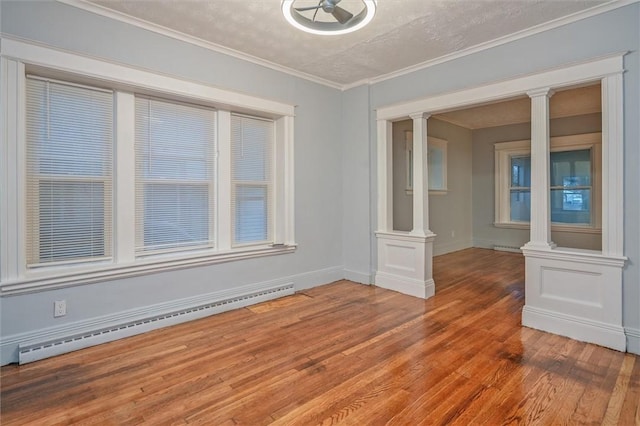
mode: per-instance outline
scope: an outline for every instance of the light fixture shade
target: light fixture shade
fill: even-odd
[[[374,17],[376,10],[376,0],[362,0],[365,7],[361,12],[355,15],[345,25],[338,22],[324,22],[314,21],[300,14],[294,7],[295,0],[282,0],[282,11],[285,18],[290,24],[299,29],[306,32],[319,35],[339,35],[353,32],[367,25]]]

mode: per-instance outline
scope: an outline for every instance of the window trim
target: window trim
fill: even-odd
[[[427,150],[431,147],[439,148],[443,152],[442,161],[442,174],[441,179],[443,183],[443,186],[439,188],[433,188],[431,185],[431,180],[429,180],[429,187],[428,191],[429,195],[446,195],[448,192],[447,175],[448,177],[448,160],[447,156],[448,146],[447,148],[448,141],[446,140],[430,136],[427,136]],[[413,130],[408,130],[403,133],[405,133],[405,178],[406,186],[405,191],[406,195],[413,195]],[[432,165],[430,156],[427,154],[429,163],[427,164],[431,167]]]
[[[0,134],[1,142],[0,171],[0,233],[3,237],[0,243],[0,295],[21,294],[111,280],[176,269],[286,253],[296,251],[294,215],[294,105],[226,90],[187,80],[3,37],[0,61]],[[134,110],[134,93],[207,106],[218,109],[218,136],[224,138],[225,126],[220,120],[230,116],[230,111],[253,115],[274,120],[276,130],[274,176],[274,205],[273,244],[233,248],[230,244],[230,230],[221,231],[230,224],[221,201],[228,200],[229,190],[219,183],[214,184],[218,199],[217,250],[193,250],[179,253],[135,256],[135,221],[130,219],[133,215],[135,191],[126,188],[127,182],[134,182],[133,149],[134,125],[117,125],[114,134],[114,202],[117,207],[113,214],[114,257],[112,261],[102,260],[90,263],[34,268],[26,268],[25,214],[25,147],[25,81],[27,73],[113,89],[117,107],[113,117],[116,123]],[[225,173],[229,167],[222,167],[224,159],[218,156],[218,173]]]
[[[602,132],[597,132],[550,138],[550,152],[557,152],[590,149],[592,153],[592,189],[593,193],[592,200],[593,206],[591,214],[593,220],[591,225],[555,223],[551,223],[551,230],[555,232],[569,232],[597,234],[601,234],[602,206]],[[494,226],[498,228],[521,229],[530,229],[530,222],[510,221],[510,160],[513,156],[524,155],[530,155],[530,140],[517,140],[519,141],[499,142],[494,144],[495,160],[494,164],[495,202],[495,209]]]

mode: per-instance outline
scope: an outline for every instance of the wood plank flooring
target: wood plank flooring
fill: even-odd
[[[425,301],[382,289],[341,281],[276,300],[22,366],[11,365],[1,368],[1,425],[115,424],[300,425],[433,425],[519,424],[556,425],[640,425],[640,361],[638,357],[519,326],[524,296],[524,260],[519,254],[470,249],[434,258],[436,296]]]

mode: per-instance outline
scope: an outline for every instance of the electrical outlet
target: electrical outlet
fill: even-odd
[[[67,300],[56,300],[58,301],[54,301],[54,317],[60,317],[65,316],[67,312],[66,301]]]
[[[451,230],[451,238],[455,238],[455,230]]]

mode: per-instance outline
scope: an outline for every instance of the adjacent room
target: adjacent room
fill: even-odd
[[[5,424],[358,424],[640,424],[640,89],[640,3],[636,0],[517,1],[493,0],[194,0],[0,0],[0,423]]]

